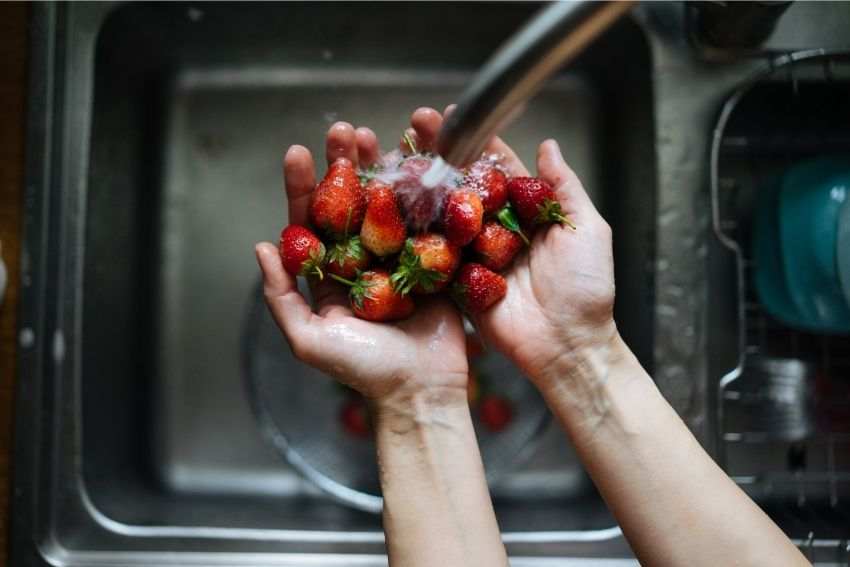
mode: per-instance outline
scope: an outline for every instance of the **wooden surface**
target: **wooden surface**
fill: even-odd
[[[7,565],[9,484],[10,474],[15,370],[18,275],[21,224],[20,219],[24,172],[25,108],[28,5],[21,3],[0,3],[0,240],[2,255],[8,270],[8,284],[0,313],[0,565]]]

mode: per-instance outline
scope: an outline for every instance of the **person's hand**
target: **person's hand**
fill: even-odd
[[[375,401],[422,391],[437,393],[451,389],[453,397],[466,399],[465,391],[468,374],[465,338],[460,315],[445,297],[417,298],[418,308],[412,317],[394,324],[370,322],[353,317],[345,288],[327,279],[312,287],[315,312],[298,290],[295,279],[283,269],[277,247],[269,242],[256,245],[256,253],[264,278],[264,293],[267,304],[295,354],[300,360],[329,374]],[[306,225],[310,195],[316,184],[315,166],[309,150],[297,145],[289,148],[284,160],[284,173],[290,223]],[[366,166],[378,159],[378,142],[374,133],[366,128],[355,129],[349,124],[341,122],[331,127],[325,140],[328,164],[341,157]],[[421,126],[433,118],[430,111],[415,112],[411,122],[416,139],[426,148],[433,142],[434,130]]]
[[[546,226],[538,229],[528,250],[518,256],[506,273],[507,293],[503,299],[477,318],[476,325],[487,342],[508,356],[539,386],[555,379],[569,364],[580,360],[582,352],[607,347],[617,334],[613,319],[614,281],[611,229],[595,208],[579,179],[563,159],[558,144],[553,140],[546,140],[539,146],[537,156],[537,175],[552,185],[563,210],[576,226],[576,231],[567,226]],[[512,149],[498,137],[490,142],[486,152],[500,154],[509,176],[528,176],[529,172]],[[439,130],[442,118],[433,117],[428,126],[435,132]]]

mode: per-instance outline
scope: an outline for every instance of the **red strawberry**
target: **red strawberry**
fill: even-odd
[[[346,159],[337,159],[329,168],[325,176],[315,189],[312,195],[309,211],[310,220],[313,225],[333,238],[338,239],[343,238],[350,234],[357,234],[362,224],[366,207],[366,201],[364,192],[361,186],[359,177],[351,162]]]
[[[532,177],[514,177],[509,180],[507,186],[509,197],[521,221],[527,225],[554,223],[566,224],[575,230],[575,227],[562,211],[561,207],[556,199],[554,191],[550,185],[541,179]]]
[[[445,234],[449,241],[459,246],[464,246],[470,243],[481,230],[483,221],[483,208],[480,197],[474,191],[461,189],[451,193],[448,197],[445,207],[444,216],[444,228]]]
[[[502,276],[477,263],[469,263],[462,266],[452,287],[452,295],[464,310],[472,314],[480,313],[487,309],[506,295],[507,287],[506,282]]]
[[[479,195],[486,215],[494,214],[505,205],[508,197],[506,175],[491,162],[486,160],[480,160],[471,165],[464,179],[464,186],[471,188]]]
[[[501,271],[510,264],[523,245],[522,238],[516,233],[509,230],[496,221],[487,221],[481,232],[472,243],[472,247],[482,265],[494,271]]]
[[[435,233],[424,233],[407,239],[405,248],[399,259],[399,264],[391,279],[395,290],[403,294],[407,294],[412,290],[417,293],[433,293],[439,291],[447,285],[460,262],[460,248],[449,242],[443,235]]]
[[[395,193],[392,189],[384,185],[376,185],[371,188],[369,194],[369,201],[361,229],[360,234],[362,244],[367,250],[380,257],[386,256],[400,251],[404,244],[407,234],[404,220],[399,209]]]
[[[346,432],[357,437],[368,437],[371,432],[371,425],[368,410],[363,400],[359,398],[346,400],[340,410],[340,420]]]
[[[279,244],[279,251],[284,269],[293,276],[310,276],[314,275],[322,280],[323,276],[321,268],[325,259],[325,247],[316,235],[308,229],[299,225],[288,225],[281,233]]]
[[[371,256],[367,250],[362,246],[359,236],[353,236],[343,241],[336,243],[331,247],[326,256],[326,268],[328,272],[348,279],[355,278],[358,272],[365,270],[369,265],[371,261]]]
[[[493,432],[498,432],[506,428],[512,419],[512,410],[508,401],[500,397],[492,395],[488,395],[481,400],[478,409],[481,423],[489,430]]]
[[[390,281],[390,275],[386,270],[377,269],[361,273],[357,280],[353,281],[331,274],[332,278],[351,287],[350,294],[350,301],[353,312],[358,318],[374,321],[386,321],[404,319],[413,313],[415,305],[410,295],[401,295],[394,290]]]

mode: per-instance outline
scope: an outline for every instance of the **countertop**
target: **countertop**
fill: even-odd
[[[2,3],[0,7],[0,242],[2,246],[2,256],[8,268],[8,285],[0,312],[0,565],[6,565],[8,520],[8,508],[10,484],[13,407],[16,354],[15,330],[16,326],[21,207],[24,178],[25,116],[25,100],[27,56],[27,19],[29,7],[22,3]]]

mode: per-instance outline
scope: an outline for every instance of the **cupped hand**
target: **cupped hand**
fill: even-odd
[[[406,320],[395,323],[376,323],[356,318],[350,310],[346,288],[327,279],[311,287],[313,306],[299,292],[295,279],[283,269],[277,247],[269,242],[256,245],[256,254],[263,274],[265,299],[275,320],[285,336],[296,357],[357,390],[369,399],[380,400],[401,392],[414,393],[419,390],[432,391],[447,388],[465,388],[468,374],[465,339],[461,317],[449,301],[442,297],[419,298],[416,313]],[[305,147],[296,145],[289,148],[284,159],[284,176],[290,223],[306,225],[310,196],[317,182],[312,154]],[[353,128],[349,123],[339,122],[331,127],[326,138],[326,156],[328,163],[344,157],[356,165],[368,166],[379,157],[378,140],[369,128]],[[440,114],[427,108],[415,112],[411,121],[412,133],[423,147],[431,146],[437,130],[432,127],[436,119],[441,121]]]
[[[558,143],[548,139],[539,146],[536,159],[537,175],[553,187],[562,209],[576,226],[575,230],[565,225],[546,226],[538,228],[528,249],[519,255],[506,273],[507,294],[501,301],[477,317],[476,326],[487,342],[510,358],[537,384],[558,377],[549,375],[560,371],[572,361],[578,361],[581,350],[605,348],[616,335],[616,327],[613,320],[614,276],[611,229],[596,209],[579,179],[563,159]],[[526,176],[530,173],[511,148],[499,138],[494,138],[485,151],[501,155],[509,176]]]

